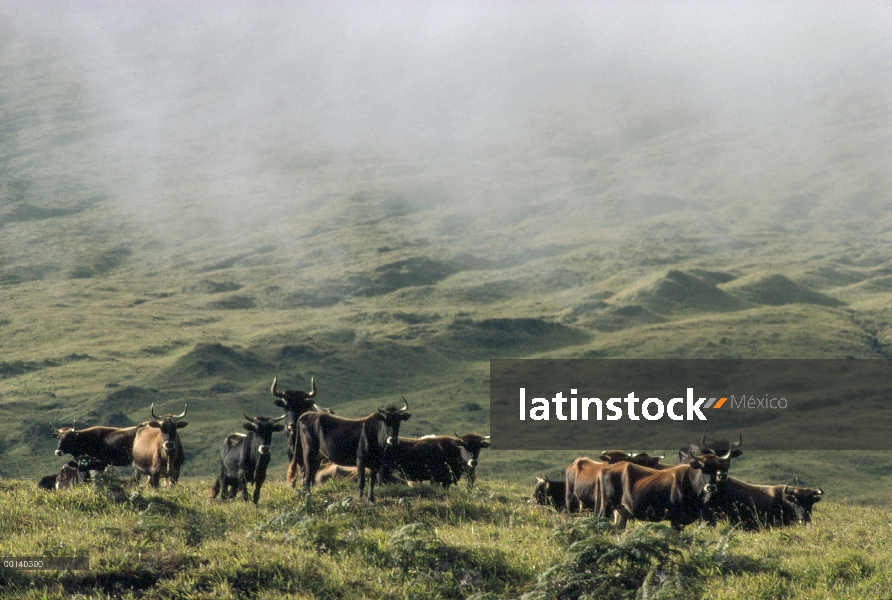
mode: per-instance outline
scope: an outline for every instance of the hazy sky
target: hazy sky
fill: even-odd
[[[68,163],[107,174],[123,194],[162,203],[183,202],[172,190],[199,185],[209,200],[230,206],[255,196],[287,204],[295,195],[312,194],[322,171],[371,159],[400,164],[432,157],[443,181],[480,178],[481,165],[499,178],[499,168],[530,153],[578,163],[590,159],[578,149],[623,158],[628,145],[681,131],[676,150],[682,154],[693,141],[716,135],[725,143],[751,131],[781,132],[775,144],[738,138],[741,145],[719,169],[750,161],[776,162],[825,143],[816,114],[827,120],[878,119],[875,130],[888,131],[892,88],[892,5],[888,2],[303,2],[4,2],[0,3],[0,76],[6,97],[18,89],[31,90],[27,107],[5,108],[4,120],[36,112],[46,128],[67,119],[88,121],[89,151],[73,150]],[[860,152],[876,154],[876,140],[870,140]]]

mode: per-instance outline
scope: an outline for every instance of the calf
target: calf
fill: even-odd
[[[235,433],[226,438],[221,447],[220,458],[220,473],[211,491],[211,497],[215,498],[222,492],[222,499],[234,498],[237,492],[241,492],[243,501],[248,501],[247,483],[254,483],[252,500],[255,505],[258,503],[261,487],[265,480],[267,467],[270,461],[270,449],[272,433],[284,430],[285,426],[279,423],[286,415],[274,419],[258,416],[252,418],[245,415],[247,422],[242,425],[249,432],[245,434]]]

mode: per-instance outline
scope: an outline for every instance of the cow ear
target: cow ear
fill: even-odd
[[[275,398],[274,403],[277,407],[281,407],[284,408],[285,404],[284,400],[280,398]]]
[[[740,449],[736,448],[730,452],[730,454],[729,458],[733,458],[738,457],[744,452]]]
[[[697,469],[702,469],[703,465],[703,464],[700,460],[696,459],[692,459],[689,464],[692,468]]]
[[[256,431],[256,426],[252,423],[243,423],[244,430],[245,429],[249,431]]]
[[[284,430],[285,426],[282,424],[277,424],[273,426],[273,431],[276,432]]]
[[[181,421],[177,423],[177,428],[183,428],[187,426],[188,424],[188,422]]]
[[[406,420],[408,420],[411,416],[411,414],[409,413],[403,412],[405,413],[401,413],[401,419],[405,421]]]
[[[74,460],[70,460],[69,462],[68,460],[67,466],[74,468],[77,468],[78,466],[78,462]]]
[[[156,428],[160,428],[161,426],[161,424],[157,421],[152,421],[147,423],[150,427]]]
[[[491,443],[489,440],[483,440],[481,443],[481,448],[486,448],[490,447]]]

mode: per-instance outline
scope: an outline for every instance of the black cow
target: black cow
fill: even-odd
[[[267,467],[270,461],[270,449],[272,434],[285,428],[279,421],[285,418],[285,414],[275,419],[259,416],[252,418],[245,415],[247,422],[242,425],[249,432],[245,434],[233,433],[222,443],[220,455],[220,474],[211,491],[211,497],[215,498],[222,492],[222,499],[234,498],[237,492],[241,492],[243,501],[248,501],[247,483],[254,483],[252,501],[256,505],[259,499],[261,487],[265,480]]]
[[[613,512],[616,524],[623,527],[629,518],[652,521],[669,520],[673,528],[678,529],[701,518],[706,507],[726,481],[731,458],[741,455],[742,450],[736,449],[721,456],[710,453],[693,458],[689,465],[681,465],[663,470],[656,470],[627,462],[606,466],[600,471],[598,485],[599,491],[598,516],[607,517]]]
[[[447,453],[450,457],[450,464],[455,472],[456,479],[460,479],[462,474],[466,475],[469,489],[473,486],[476,480],[476,470],[480,453],[482,449],[490,447],[490,436],[481,436],[475,433],[470,433],[460,436],[456,433],[457,440],[453,440],[453,448],[448,450]],[[458,460],[456,460],[456,455],[455,450],[458,450]],[[460,471],[455,464],[461,464]]]
[[[96,458],[108,465],[117,466],[130,466],[133,461],[133,444],[138,431],[147,425],[143,423],[136,426],[124,428],[97,426],[79,430],[65,427],[53,432],[52,436],[60,441],[55,452],[56,456],[63,456],[68,453],[74,456],[88,455]]]
[[[431,436],[420,438],[399,437],[399,444],[387,446],[381,470],[381,482],[393,482],[392,470],[399,471],[409,482],[422,481],[431,481],[447,488],[451,485],[457,483],[457,477],[453,469],[462,467],[460,461],[455,468],[451,466],[446,452],[460,455],[450,436]]]
[[[304,469],[304,487],[308,490],[313,483],[323,457],[333,463],[344,466],[356,466],[359,473],[359,493],[361,499],[364,491],[366,467],[375,473],[382,467],[386,447],[399,444],[399,429],[402,421],[410,419],[407,402],[403,398],[404,408],[398,408],[391,405],[361,419],[349,419],[322,412],[306,412],[298,419],[298,429],[303,449]],[[376,477],[372,476],[370,480],[369,502],[374,502],[374,487]]]
[[[312,400],[317,394],[314,377],[311,377],[311,391],[307,392],[300,390],[286,390],[282,392],[277,392],[277,376],[275,376],[271,388],[271,393],[277,398],[273,404],[283,409],[286,419],[285,423],[287,434],[286,440],[289,465],[287,473],[287,481],[294,486],[303,468],[302,448],[296,422],[303,413],[310,411],[318,411],[331,412],[330,409],[320,407]]]
[[[106,465],[103,461],[87,455],[82,455],[73,460],[68,461],[62,468],[58,475],[51,475],[43,477],[38,483],[38,486],[43,489],[52,490],[66,488],[92,481],[92,472],[100,472],[104,470]]]
[[[704,431],[699,445],[691,443],[688,447],[680,449],[678,453],[677,465],[687,465],[695,455],[709,453],[723,455],[735,448],[739,448],[742,443],[742,432],[739,430],[739,438],[738,442],[732,443],[726,440],[719,440],[707,441],[706,436],[708,429]]]
[[[551,481],[544,475],[537,478],[537,482],[532,495],[532,500],[541,505],[552,505],[558,512],[563,511],[566,505],[566,482],[562,481]]]
[[[715,496],[707,512],[712,520],[726,518],[732,525],[739,525],[746,529],[753,530],[765,527],[782,526],[797,524],[810,524],[812,508],[815,502],[820,501],[823,491],[819,487],[815,490],[785,485],[756,485],[729,478]]]

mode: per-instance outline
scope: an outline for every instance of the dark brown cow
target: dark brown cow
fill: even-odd
[[[665,456],[651,457],[645,452],[632,455],[622,451],[615,450],[602,453],[599,457],[602,462],[598,462],[586,457],[580,457],[568,466],[565,472],[565,498],[564,507],[569,512],[577,512],[582,508],[588,510],[596,510],[598,497],[597,490],[598,479],[601,469],[610,464],[616,464],[622,462],[629,462],[653,468],[662,468],[667,467],[659,462]]]
[[[282,392],[277,391],[277,376],[275,376],[270,391],[277,399],[273,402],[277,406],[282,408],[286,416],[285,425],[287,434],[286,441],[289,465],[287,473],[287,480],[293,487],[302,471],[303,465],[302,448],[296,422],[302,414],[311,411],[319,411],[332,412],[328,409],[320,407],[312,400],[317,394],[314,377],[311,377],[311,388],[310,392],[299,390],[286,390]]]
[[[552,505],[558,512],[563,511],[566,505],[566,482],[562,481],[551,482],[544,474],[543,476],[537,478],[537,483],[532,495],[531,500],[540,505]]]
[[[60,441],[55,452],[56,456],[63,456],[68,453],[74,456],[88,455],[98,459],[111,466],[130,466],[133,461],[132,449],[137,432],[147,424],[143,423],[136,426],[124,428],[101,426],[90,427],[82,430],[67,427],[54,431],[52,435]]]
[[[456,433],[457,440],[453,441],[454,448],[446,451],[451,456],[450,463],[455,473],[456,480],[460,479],[462,474],[466,475],[469,489],[473,486],[476,480],[476,470],[481,450],[491,446],[490,436],[484,436],[474,433],[470,433],[460,436]],[[459,450],[461,462],[461,470],[456,469],[455,449]]]
[[[598,482],[598,516],[607,517],[612,513],[618,526],[623,527],[629,518],[652,521],[669,520],[673,528],[678,529],[701,518],[704,510],[719,489],[726,481],[731,459],[742,454],[742,450],[736,449],[722,456],[709,453],[692,459],[689,465],[682,465],[663,470],[656,470],[627,462],[608,466],[600,471]]]
[[[751,530],[769,527],[796,524],[809,524],[814,503],[820,501],[823,490],[797,487],[786,485],[754,485],[729,477],[714,498],[707,512],[714,519],[727,518],[730,523]]]
[[[184,421],[177,421],[186,415],[187,405],[180,415],[166,414],[159,416],[155,415],[153,402],[151,409],[152,417],[157,420],[150,421],[136,435],[133,447],[133,467],[135,476],[138,482],[140,474],[147,474],[150,487],[157,488],[161,477],[167,478],[171,486],[177,483],[185,455],[178,431],[189,424]]]
[[[361,419],[349,419],[331,414],[318,412],[306,412],[298,419],[298,429],[303,449],[304,469],[304,487],[308,490],[313,483],[323,457],[336,464],[343,466],[356,466],[359,473],[359,493],[361,499],[364,491],[366,467],[375,473],[381,468],[386,447],[399,444],[399,429],[402,421],[410,419],[407,402],[403,398],[404,408],[398,408],[391,405]],[[369,501],[374,502],[375,476],[370,481]]]

